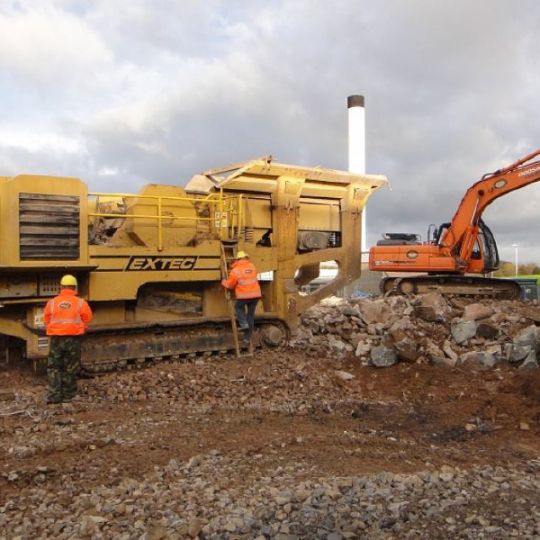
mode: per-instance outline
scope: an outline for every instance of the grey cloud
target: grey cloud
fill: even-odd
[[[538,89],[536,21],[540,20],[540,4],[534,1],[485,0],[444,3],[425,0],[366,2],[345,0],[333,3],[303,0],[274,2],[185,2],[134,0],[121,11],[113,1],[55,2],[57,10],[67,10],[113,58],[110,64],[98,60],[89,67],[80,92],[58,90],[50,95],[45,116],[38,86],[25,89],[27,96],[20,123],[31,125],[33,107],[40,110],[40,129],[49,129],[77,140],[84,151],[77,157],[54,152],[30,155],[22,149],[4,148],[2,162],[11,169],[29,162],[62,172],[71,166],[96,189],[135,190],[146,181],[184,184],[195,172],[272,152],[279,161],[346,169],[346,95],[364,93],[367,107],[367,171],[388,175],[394,190],[375,193],[368,206],[368,242],[373,244],[380,233],[393,230],[425,233],[429,224],[450,220],[465,190],[483,174],[511,162],[539,146],[540,128],[535,121]],[[528,252],[540,262],[535,221],[540,194],[538,186],[529,186],[515,199],[499,200],[485,214],[504,251],[513,241],[529,245]],[[10,79],[10,93],[26,86],[14,70]],[[103,168],[119,171],[115,177],[99,176]],[[70,68],[77,72],[76,62],[64,68],[68,83]]]

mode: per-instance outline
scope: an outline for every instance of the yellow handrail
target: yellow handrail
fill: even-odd
[[[223,227],[223,200],[224,200],[223,196],[223,192],[222,188],[220,188],[219,197],[219,225],[218,234],[220,239],[223,239],[222,229]]]
[[[234,195],[224,196],[223,197],[221,189],[220,194],[211,194],[205,198],[191,197],[164,196],[160,195],[144,195],[134,194],[118,193],[96,192],[89,192],[88,197],[98,197],[102,196],[107,197],[147,199],[162,199],[183,201],[196,202],[204,202],[214,204],[219,204],[219,199],[228,200],[235,199],[239,196]],[[208,197],[215,195],[216,201]]]
[[[88,215],[94,217],[100,217],[123,218],[144,218],[148,219],[169,220],[188,220],[193,221],[194,219],[193,217],[176,216],[167,215],[163,215],[159,216],[158,215],[136,214],[114,213],[103,213],[89,212]],[[197,220],[206,221],[211,221],[215,218],[209,217],[201,217],[197,216],[195,219]]]
[[[196,216],[196,221],[204,221],[213,222],[216,229],[217,237],[221,239],[239,237],[244,224],[244,215],[242,194],[236,195],[224,195],[222,188],[218,193],[212,193],[203,198],[197,197],[183,197],[159,195],[146,195],[119,193],[90,192],[88,197],[96,197],[96,208],[99,208],[99,197],[105,197],[110,198],[150,200],[157,202],[157,215],[141,214],[130,214],[122,212],[89,212],[88,215],[92,217],[114,218],[157,219],[158,237],[158,251],[163,250],[163,227],[162,220],[178,220],[193,221],[193,217],[169,215],[163,215],[164,201],[183,201],[215,206],[213,214],[209,217]],[[219,217],[219,221],[215,218]]]

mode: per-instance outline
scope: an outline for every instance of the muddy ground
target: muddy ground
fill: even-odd
[[[362,366],[355,358],[341,359],[307,357],[299,351],[286,350],[257,352],[253,358],[209,357],[188,363],[158,364],[142,370],[98,376],[80,381],[80,403],[45,405],[45,379],[27,370],[11,368],[0,372],[0,538],[63,537],[113,538],[294,538],[509,537],[535,537],[539,516],[534,481],[540,465],[540,370],[521,371],[507,366],[488,369],[467,364],[453,368],[401,363],[386,369]],[[259,497],[262,489],[244,499],[264,478],[274,479],[279,492],[301,484],[315,486],[338,479],[379,478],[381,473],[389,473],[400,479],[428,472],[448,471],[460,478],[469,471],[489,471],[496,467],[523,476],[525,483],[517,505],[530,517],[525,530],[513,521],[513,497],[505,501],[503,513],[489,497],[469,499],[457,524],[452,522],[460,513],[444,511],[423,515],[420,510],[387,527],[384,506],[355,520],[349,515],[355,499],[341,491],[349,520],[336,521],[338,497],[326,496],[313,507],[323,515],[314,529],[302,501],[293,495],[285,517]],[[196,492],[183,491],[185,499],[165,498],[148,513],[141,499],[122,495],[125,481],[134,481],[144,491],[155,474],[163,474],[173,466],[178,467],[185,485],[212,484],[212,503],[205,503]],[[133,507],[133,519],[115,511],[124,496]],[[244,515],[231,518],[227,512],[242,499]],[[257,513],[260,505],[272,508],[271,515]],[[164,513],[168,505],[175,508],[175,520]],[[57,509],[44,508],[40,501],[51,501]],[[97,492],[103,500],[86,504]],[[355,376],[344,381],[343,372]],[[205,470],[207,459],[214,460]]]

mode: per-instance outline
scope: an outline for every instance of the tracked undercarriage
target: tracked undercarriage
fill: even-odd
[[[450,275],[431,275],[399,277],[388,277],[381,280],[380,287],[381,292],[386,295],[395,294],[421,294],[435,291],[445,295],[468,296],[488,297],[502,299],[518,299],[521,295],[521,289],[519,283],[508,279],[486,278],[474,276]]]
[[[149,363],[165,360],[178,360],[194,353],[211,352],[226,352],[235,350],[230,319],[211,321],[201,321],[197,320],[165,323],[134,325],[120,329],[108,328],[102,329],[96,328],[83,337],[81,365],[84,370],[91,373],[124,369],[130,367],[141,367]],[[251,348],[266,347],[276,347],[285,343],[289,335],[288,329],[282,321],[269,319],[258,320],[251,341]],[[247,351],[248,346],[242,348]]]

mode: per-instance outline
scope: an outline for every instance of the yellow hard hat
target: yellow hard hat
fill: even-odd
[[[246,252],[241,250],[237,253],[236,258],[237,259],[247,258],[248,256],[248,254]]]
[[[63,286],[72,286],[77,287],[77,284],[78,286],[77,280],[74,276],[70,275],[65,275],[61,278],[60,285]]]

